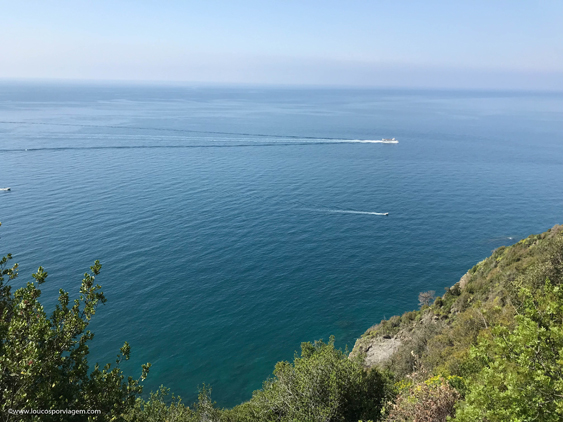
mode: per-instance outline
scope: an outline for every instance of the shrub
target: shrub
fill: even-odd
[[[141,376],[137,381],[130,377],[126,378],[119,367],[122,361],[130,358],[130,347],[126,342],[117,357],[114,368],[110,363],[101,368],[97,363],[91,371],[87,361],[88,343],[94,336],[87,328],[98,306],[106,301],[99,285],[95,283],[95,277],[100,273],[101,265],[97,260],[91,268],[91,273],[85,274],[80,287],[78,298],[71,302],[69,294],[61,289],[56,307],[51,316],[47,315],[39,301],[41,293],[39,286],[46,281],[47,274],[41,266],[33,276],[33,281],[11,293],[11,288],[5,281],[6,276],[9,281],[17,276],[17,265],[8,269],[8,262],[12,258],[8,255],[0,260],[0,413],[5,421],[20,420],[17,415],[10,415],[7,409],[62,409],[75,410],[96,409],[102,412],[102,416],[94,416],[92,420],[107,420],[118,417],[131,406],[142,389],[141,382],[147,376],[150,364],[143,365]],[[72,414],[34,415],[27,420],[55,421],[76,420]]]
[[[402,324],[407,324],[415,320],[417,315],[417,312],[413,311],[409,312],[407,312],[402,315],[401,320]]]
[[[413,353],[417,356],[424,356],[427,350],[427,345],[428,341],[442,331],[444,326],[443,321],[435,323],[430,323],[418,325],[412,334],[411,338],[405,340],[402,344],[391,357],[386,366],[399,378],[404,377],[412,373],[416,367],[416,362]]]
[[[456,283],[453,287],[449,289],[449,292],[454,296],[459,296],[461,293],[461,289],[459,285],[459,284]]]
[[[563,420],[563,289],[559,286],[553,286],[548,280],[543,291],[539,290],[535,292],[523,287],[520,292],[522,303],[520,314],[515,317],[517,324],[513,330],[505,326],[498,326],[482,335],[478,344],[471,349],[471,357],[481,369],[469,379],[466,402],[461,404],[457,420],[466,422],[473,421],[541,420],[546,422]]]
[[[420,307],[428,306],[429,305],[433,302],[435,294],[435,291],[428,291],[426,292],[420,292],[418,298]]]
[[[334,348],[334,337],[331,338],[328,344],[318,341],[314,343],[302,343],[300,357],[296,354],[293,363],[281,362],[276,365],[273,378],[264,383],[262,390],[256,391],[249,402],[235,408],[229,412],[233,421],[242,415],[249,421],[311,422],[356,421],[362,419],[379,420],[381,413],[381,409],[389,394],[387,378],[376,370],[365,371],[358,361],[350,360],[345,353]]]
[[[124,420],[128,422],[157,422],[188,421],[194,418],[193,412],[182,403],[181,399],[172,395],[170,400],[167,400],[170,390],[161,386],[157,392],[151,392],[149,399],[145,401],[139,397],[134,405],[124,416]]]
[[[455,415],[455,404],[460,399],[460,395],[455,388],[453,388],[447,380],[441,377],[434,377],[425,381],[416,383],[405,389],[397,398],[395,402],[391,404],[389,413],[386,419],[387,422],[405,422],[409,421],[424,422],[445,422],[448,418]]]

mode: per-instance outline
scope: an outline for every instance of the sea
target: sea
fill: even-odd
[[[498,248],[563,222],[563,92],[476,91],[230,86],[212,86],[2,81],[0,85],[0,188],[11,187],[0,193],[0,254],[12,253],[21,270],[13,288],[22,287],[40,265],[49,273],[40,301],[50,313],[62,288],[77,298],[81,279],[96,259],[104,265],[97,279],[108,301],[98,308],[89,328],[96,334],[90,346],[90,364],[113,362],[125,340],[132,346],[131,359],[121,365],[126,374],[138,378],[142,363],[153,363],[144,393],[163,385],[190,404],[204,383],[212,388],[212,398],[223,408],[248,400],[271,374],[277,361],[292,360],[301,343],[335,336],[337,347],[350,350],[360,335],[382,319],[418,308],[418,292],[433,290],[440,295],[470,268]],[[384,138],[395,138],[399,143],[377,142]]]

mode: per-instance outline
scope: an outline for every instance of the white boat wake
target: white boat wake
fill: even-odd
[[[393,144],[397,144],[400,142],[397,140],[393,139],[389,140],[387,139],[383,139],[381,140],[344,140],[338,141],[336,142],[353,143],[376,143]]]
[[[327,209],[319,209],[307,208],[303,208],[303,210],[317,212],[335,213],[344,214],[351,214],[370,215],[374,215],[387,216],[390,214],[388,213],[375,212],[361,211],[349,210]]]

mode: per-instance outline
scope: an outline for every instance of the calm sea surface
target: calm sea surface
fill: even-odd
[[[96,333],[89,361],[112,362],[125,339],[132,345],[132,359],[123,367],[137,378],[141,363],[152,362],[146,392],[163,384],[191,403],[203,381],[211,385],[218,405],[231,406],[250,397],[272,371],[276,361],[292,359],[301,342],[336,336],[338,345],[352,347],[356,338],[380,319],[416,308],[418,292],[452,286],[468,269],[496,248],[563,222],[563,94],[482,92],[158,87],[141,86],[0,83],[0,187],[11,186],[12,192],[0,192],[0,253],[12,252],[20,267],[19,287],[40,264],[50,273],[41,299],[51,310],[60,287],[76,296],[82,275],[97,258],[104,266],[98,279],[109,301],[99,309],[90,328]],[[399,144],[361,143],[354,140],[374,140],[396,136]]]

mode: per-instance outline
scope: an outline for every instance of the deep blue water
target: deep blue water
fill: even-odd
[[[12,187],[12,192],[0,192],[0,253],[12,252],[20,267],[20,286],[40,264],[50,273],[42,299],[51,308],[61,287],[76,296],[82,274],[98,258],[104,266],[99,278],[109,302],[97,312],[91,327],[96,334],[89,361],[112,362],[125,339],[130,342],[134,354],[124,369],[136,377],[143,362],[153,363],[146,391],[164,384],[190,402],[203,382],[210,384],[218,404],[229,407],[250,397],[272,371],[276,361],[291,359],[300,342],[336,336],[338,345],[352,347],[356,338],[379,319],[416,308],[418,291],[443,291],[495,248],[563,222],[563,94],[549,93],[291,89],[0,83],[0,187]],[[396,136],[398,144],[343,142],[353,140],[372,140]],[[389,216],[343,212],[390,212]]]

